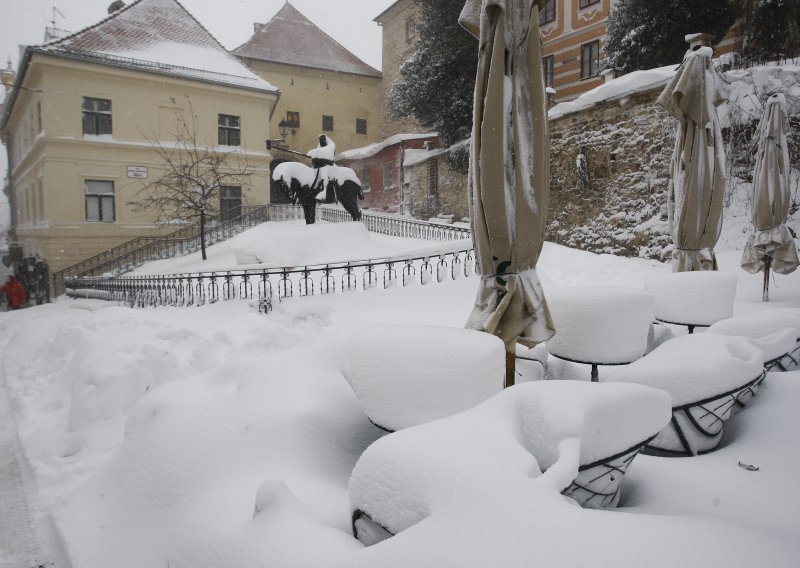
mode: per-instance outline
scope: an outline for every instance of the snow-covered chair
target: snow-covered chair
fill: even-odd
[[[781,308],[773,308],[759,311],[726,319],[718,322],[709,327],[709,332],[731,336],[740,336],[745,337],[764,352],[764,364],[768,371],[784,371],[797,369],[800,364],[800,310]]]
[[[647,349],[649,329],[653,318],[653,296],[641,289],[609,286],[587,286],[552,290],[548,294],[547,300],[557,333],[546,343],[549,354],[564,360],[592,365],[591,377],[594,382],[598,380],[598,365],[617,365],[630,363],[644,355]]]
[[[605,381],[634,383],[664,390],[672,397],[672,420],[647,447],[650,449],[677,455],[695,455],[713,451],[719,445],[725,424],[741,391],[760,382],[765,375],[762,351],[744,338],[704,333],[683,336],[667,341],[641,359],[625,367],[616,368],[605,377]]]
[[[536,381],[508,388],[477,407],[446,419],[403,430],[379,439],[364,452],[353,470],[349,484],[353,534],[365,544],[371,546],[430,517],[445,525],[449,515],[458,515],[460,507],[471,506],[479,495],[491,500],[499,488],[511,494],[532,499],[530,506],[534,508],[562,493],[591,508],[615,507],[620,497],[620,485],[634,456],[668,422],[670,415],[670,397],[662,391],[629,384],[598,384],[582,381]]]
[[[708,333],[744,337],[762,351],[765,369],[772,372],[794,370],[800,368],[800,310],[786,309],[778,309],[764,310],[719,321],[709,327]],[[759,383],[744,388],[738,395],[735,401],[743,407],[756,393]]]
[[[736,291],[736,275],[714,271],[694,271],[690,272],[678,272],[647,279],[644,287],[655,296],[654,314],[657,321],[684,326],[692,333],[695,327],[706,327],[718,321],[731,317],[733,313],[733,304]]]
[[[361,403],[368,418],[377,426],[390,432],[449,416],[475,406],[503,389],[505,374],[505,347],[500,339],[490,334],[460,328],[414,325],[374,325],[361,330],[348,347],[348,360],[344,375]]]

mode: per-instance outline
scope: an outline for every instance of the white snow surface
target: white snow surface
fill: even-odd
[[[734,275],[718,271],[695,271],[691,272],[678,272],[649,279],[645,283],[645,288],[655,296],[654,314],[656,318],[668,322],[698,325],[709,325],[732,316],[733,312],[737,281]]]
[[[447,243],[409,238],[395,238],[368,232],[361,222],[326,223],[321,221],[308,226],[302,221],[282,223],[265,223],[229,239],[224,246],[214,245],[207,249],[207,260],[203,262],[200,251],[177,259],[151,262],[133,271],[128,275],[167,274],[206,272],[222,272],[233,269],[290,267],[388,257],[430,254],[464,247],[456,241]]]
[[[647,348],[648,333],[653,317],[653,296],[641,289],[616,286],[583,286],[552,291],[546,297],[557,332],[546,344],[550,353],[570,360],[591,363],[628,363],[644,355]]]
[[[371,144],[361,148],[356,148],[342,152],[336,156],[336,160],[354,160],[365,159],[374,155],[386,148],[404,141],[436,137],[437,133],[423,133],[419,134],[409,133],[401,133],[389,137],[383,141]]]
[[[350,534],[351,511],[347,487],[355,464],[373,442],[386,435],[370,423],[345,376],[348,349],[376,324],[463,327],[475,296],[476,278],[463,278],[446,283],[293,299],[280,304],[266,317],[249,301],[222,302],[197,308],[131,309],[100,301],[60,299],[49,305],[0,314],[0,388],[7,389],[12,405],[7,419],[16,425],[33,516],[44,528],[40,536],[60,565],[132,568],[202,566],[207,568],[330,566],[440,567],[445,566],[647,566],[794,567],[800,552],[797,433],[800,429],[800,372],[770,373],[746,409],[728,420],[721,449],[707,455],[680,460],[638,455],[623,483],[620,510],[586,511],[559,494],[559,486],[575,466],[578,438],[568,438],[558,450],[555,463],[541,476],[544,459],[511,444],[519,414],[498,409],[515,398],[514,388],[486,401],[504,423],[473,422],[473,410],[419,428],[458,421],[470,435],[461,455],[475,467],[436,481],[436,514],[380,545],[364,548]],[[646,279],[671,272],[668,264],[593,254],[546,243],[537,270],[546,294],[564,287],[595,285],[642,287]],[[741,249],[717,249],[721,271],[737,276],[734,316],[800,307],[800,272],[774,278],[769,303],[761,303],[761,277],[740,270]],[[596,440],[606,443],[631,430],[609,412]],[[225,256],[235,268],[234,239],[210,247],[222,268]],[[414,437],[421,455],[434,453],[426,438]],[[431,473],[450,472],[444,459],[434,460]],[[557,416],[576,416],[562,398]],[[297,223],[275,224],[292,233]],[[738,463],[758,466],[760,471],[746,471]],[[492,464],[494,455],[513,461]],[[601,379],[618,368],[602,368]],[[678,336],[686,329],[670,327]]]
[[[742,336],[748,339],[763,352],[765,361],[770,361],[791,351],[800,339],[800,310],[782,309],[774,309],[765,313],[757,312],[738,316],[720,321],[710,326],[707,332],[731,336]]]
[[[584,93],[574,100],[557,104],[548,111],[549,118],[553,119],[582,110],[609,100],[622,99],[626,96],[665,85],[672,78],[679,65],[670,65],[663,67],[631,72],[594,88]]]
[[[210,72],[227,76],[228,81],[245,86],[257,87],[261,89],[277,91],[278,88],[258,76],[233,56],[223,50],[218,48],[167,41],[163,41],[140,49],[115,51],[109,50],[102,52],[114,57],[128,58],[159,63],[179,67],[186,68],[189,73],[193,70]]]
[[[419,530],[426,532],[430,523],[446,526],[458,523],[459,518],[473,516],[472,502],[491,501],[494,493],[515,493],[529,497],[532,510],[547,508],[558,525],[567,509],[549,509],[552,502],[578,476],[578,467],[620,453],[652,437],[671,419],[670,398],[662,391],[631,384],[599,384],[568,381],[541,381],[514,386],[473,409],[453,417],[413,428],[383,438],[370,446],[356,464],[349,485],[351,509],[365,511],[377,523],[396,535],[419,523]],[[580,524],[591,521],[587,519],[574,519]]]
[[[667,391],[672,397],[674,407],[707,399],[733,391],[758,378],[763,370],[764,354],[746,338],[707,333],[699,333],[675,338],[665,342],[644,357],[624,367],[604,369],[603,380],[635,383]]]
[[[365,328],[348,347],[348,363],[344,375],[364,407],[366,415],[376,424],[386,429],[394,431],[447,417],[475,406],[502,390],[505,376],[505,349],[501,340],[495,336],[470,330],[442,326],[383,325]]]

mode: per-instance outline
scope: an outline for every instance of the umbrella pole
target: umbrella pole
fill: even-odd
[[[766,255],[764,266],[764,277],[763,284],[762,301],[766,302],[769,301],[768,288],[769,290],[769,273],[771,266],[771,257]]]
[[[506,367],[505,388],[515,385],[515,368],[516,358],[515,351],[506,351]]]

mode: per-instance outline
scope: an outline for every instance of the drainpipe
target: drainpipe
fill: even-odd
[[[7,184],[10,218],[10,224],[8,229],[9,251],[9,256],[12,261],[22,260],[22,248],[18,240],[17,229],[17,214],[15,188],[13,172],[14,165],[12,155],[12,138],[11,133],[7,132],[5,136],[4,143],[6,147],[8,168],[7,172],[8,186]]]

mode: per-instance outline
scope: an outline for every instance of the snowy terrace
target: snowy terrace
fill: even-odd
[[[579,465],[649,439],[668,417],[669,398],[662,390],[609,380],[620,376],[604,366],[599,386],[588,383],[589,368],[548,355],[546,347],[520,352],[518,385],[501,393],[502,345],[487,335],[463,330],[478,282],[472,277],[439,283],[297,298],[276,304],[268,317],[259,314],[253,301],[221,302],[191,308],[132,309],[113,302],[65,298],[34,309],[0,314],[0,399],[8,401],[8,439],[22,448],[24,489],[29,493],[31,558],[59,565],[141,567],[454,566],[648,566],[791,567],[800,553],[796,475],[800,460],[794,436],[799,428],[800,372],[770,372],[744,410],[734,407],[716,452],[684,459],[639,454],[625,474],[617,509],[593,510],[576,506],[581,489],[569,486]],[[209,249],[208,269],[222,271],[259,261],[289,264],[425,253],[432,244],[371,234],[357,223],[305,225],[269,223]],[[537,269],[547,295],[586,286],[628,287],[641,292],[649,280],[670,275],[670,266],[656,261],[593,254],[546,243]],[[721,271],[736,281],[733,314],[754,317],[800,306],[800,274],[776,279],[770,304],[761,303],[761,279],[739,270],[739,249],[718,250]],[[685,364],[705,350],[709,363],[700,382],[707,383],[730,363],[728,349],[690,349]],[[188,257],[149,264],[139,274],[171,274],[200,270],[201,261]],[[660,325],[659,336],[682,344],[689,339],[685,327]],[[647,375],[675,367],[668,361],[643,369]],[[754,347],[736,349],[754,367]],[[362,544],[385,537],[382,526],[397,534],[370,547]],[[398,430],[391,435],[374,424]]]

